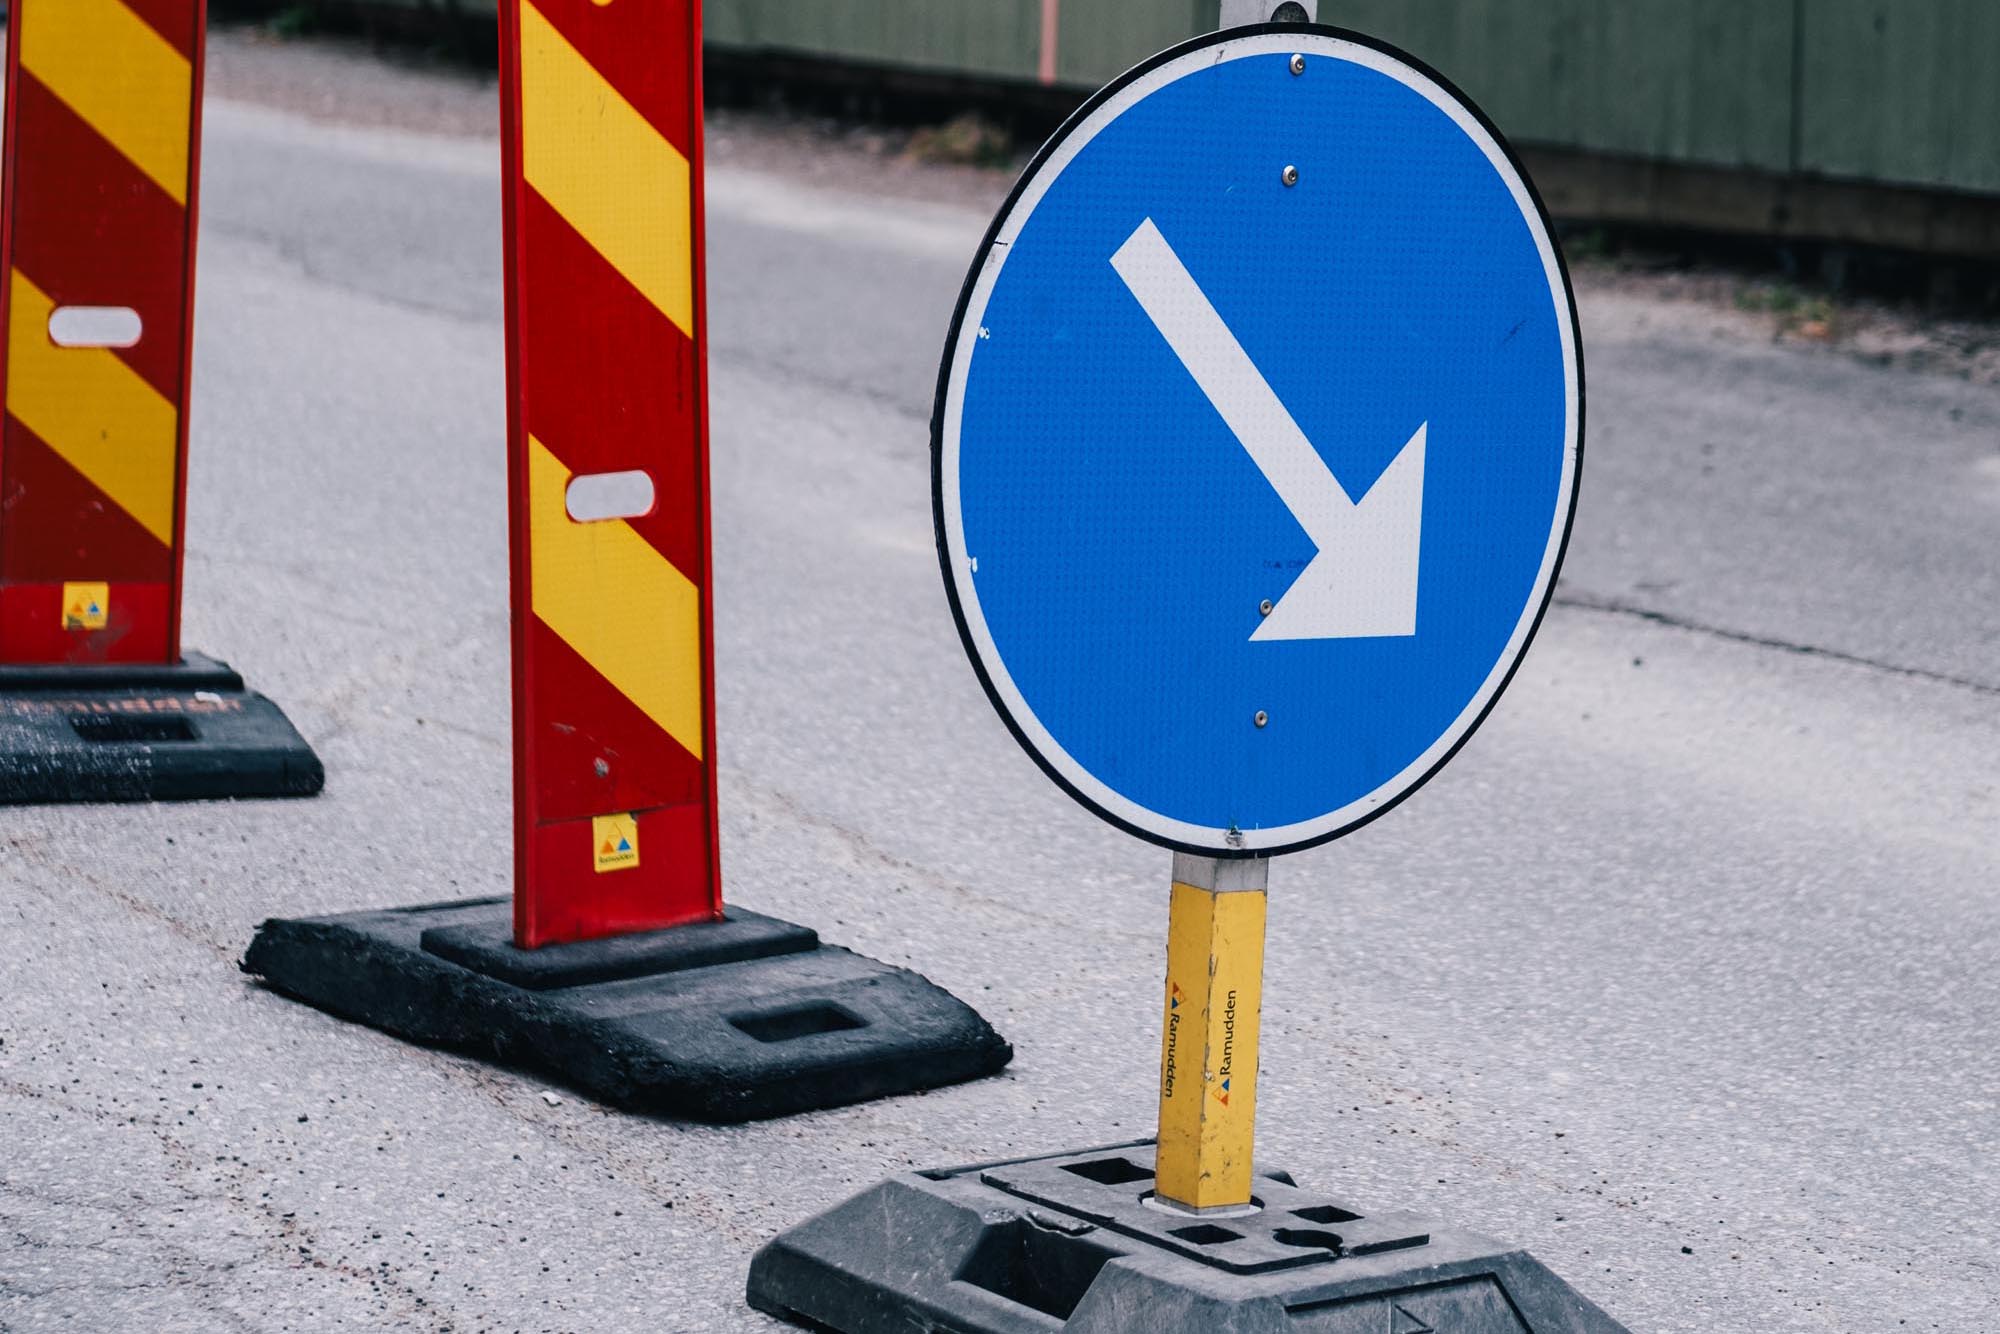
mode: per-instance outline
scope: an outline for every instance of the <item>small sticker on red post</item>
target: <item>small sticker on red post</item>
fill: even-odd
[[[623,813],[593,817],[594,864],[597,873],[635,868],[639,865],[637,821],[632,813]]]
[[[104,628],[108,620],[109,586],[108,582],[65,582],[62,591],[62,621],[65,630],[95,630]]]

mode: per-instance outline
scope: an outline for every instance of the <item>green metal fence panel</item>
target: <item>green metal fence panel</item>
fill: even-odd
[[[1380,37],[1424,59],[1466,90],[1510,136],[1521,140],[1710,165],[1785,170],[1791,165],[1796,0],[1321,0],[1320,20]],[[1218,0],[1062,0],[1057,68],[1058,81],[1077,86],[1097,85],[1157,50],[1215,26]]]
[[[1809,0],[1801,60],[1800,168],[1831,176],[1982,192],[2000,192],[2000,4],[1993,0]]]
[[[1220,5],[1219,0],[1060,0],[1056,72],[1057,82],[1078,87],[1098,87],[1144,58],[1216,26]]]
[[[779,49],[796,53],[988,77],[1034,78],[1040,58],[1041,0],[708,0],[703,13],[708,41],[721,46]]]
[[[1783,170],[1789,167],[1795,0],[1321,0],[1320,20],[1380,37],[1413,53],[1464,89],[1513,140],[1721,166]]]
[[[1411,52],[1461,86],[1517,142],[1687,165],[1810,174],[1860,182],[2000,195],[2000,0],[1319,0],[1322,21],[1378,36]],[[706,0],[708,38],[719,50],[761,50],[988,79],[1033,80],[1041,75],[1044,0]],[[1072,90],[1095,87],[1158,50],[1214,27],[1220,0],[1058,0],[1054,79]],[[490,13],[494,0],[360,0],[443,12]]]
[[[412,10],[441,19],[492,19],[496,13],[496,0],[353,0],[367,8]]]

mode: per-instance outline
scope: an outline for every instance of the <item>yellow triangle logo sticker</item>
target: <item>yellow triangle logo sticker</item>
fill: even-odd
[[[95,630],[104,628],[108,622],[109,584],[104,582],[68,582],[62,586],[62,623],[65,630]]]
[[[638,834],[635,814],[620,813],[593,817],[594,870],[600,873],[635,868],[639,865]]]

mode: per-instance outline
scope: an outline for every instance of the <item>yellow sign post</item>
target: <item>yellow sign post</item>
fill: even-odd
[[[1225,860],[1176,852],[1173,864],[1163,1030],[1155,1198],[1162,1204],[1202,1215],[1250,1208],[1261,990],[1269,863],[1265,858]]]

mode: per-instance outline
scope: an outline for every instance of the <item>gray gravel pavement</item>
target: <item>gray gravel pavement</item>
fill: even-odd
[[[941,593],[929,530],[926,414],[949,306],[984,218],[968,208],[802,185],[737,152],[710,184],[720,765],[729,896],[930,976],[980,1007],[1019,1049],[1008,1073],[973,1086],[743,1128],[699,1128],[614,1114],[527,1076],[405,1046],[264,993],[234,968],[258,919],[507,891],[509,833],[498,198],[492,141],[333,126],[218,99],[207,126],[187,587],[188,644],[229,659],[285,707],[328,762],[328,791],[311,803],[0,810],[0,1330],[766,1330],[740,1299],[750,1251],[778,1230],[893,1171],[1126,1139],[1150,1132],[1167,858],[1074,809],[1011,742],[965,664]],[[1263,1157],[1369,1206],[1418,1208],[1523,1243],[1637,1331],[2000,1330],[2000,560],[2000,391],[1746,338],[1729,317],[1609,291],[1585,294],[1591,425],[1579,532],[1558,605],[1511,692],[1459,760],[1390,819],[1274,868],[1260,1126]]]

